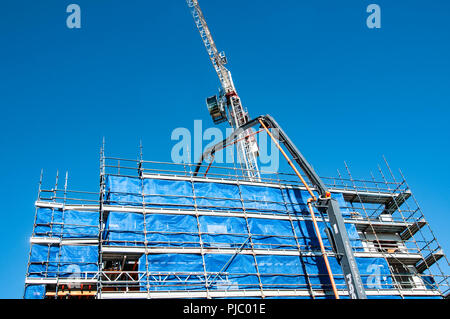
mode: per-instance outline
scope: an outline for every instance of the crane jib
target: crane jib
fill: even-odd
[[[224,53],[220,53],[216,46],[205,18],[197,0],[186,0],[189,7],[200,35],[212,64],[217,74],[222,87],[222,90],[225,94],[224,98],[227,100],[223,102],[227,105],[226,113],[222,115],[221,110],[222,95],[218,99],[218,107],[211,103],[212,97],[208,98],[207,106],[214,123],[219,124],[227,120],[232,127],[237,128],[248,122],[249,118],[247,111],[243,108],[241,100],[238,95],[232,79],[231,74],[225,66],[228,62]],[[244,133],[248,136],[252,133],[251,128],[249,132],[244,132],[240,140],[236,145],[239,162],[241,165],[243,175],[245,175],[252,181],[260,181],[260,175],[257,158],[259,152],[256,140],[252,134],[251,138],[244,138]]]

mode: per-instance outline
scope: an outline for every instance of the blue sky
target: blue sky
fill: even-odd
[[[56,172],[69,170],[70,188],[97,191],[98,156],[102,138],[106,138],[107,154],[136,159],[139,142],[142,138],[145,159],[168,161],[173,144],[169,137],[175,127],[193,128],[194,118],[210,123],[203,99],[217,92],[218,80],[209,62],[184,0],[158,1],[151,0],[41,1],[18,0],[0,2],[0,150],[0,190],[2,205],[0,232],[2,283],[0,287],[0,298],[20,298],[22,294],[40,170],[44,169],[47,183],[52,184]],[[449,217],[450,197],[449,145],[450,85],[449,1],[384,0],[304,1],[292,0],[268,1],[254,0],[238,1],[203,0],[201,4],[220,49],[226,51],[237,87],[245,105],[253,116],[269,113],[275,117],[322,176],[334,176],[346,160],[356,177],[369,177],[385,155],[394,170],[402,169],[426,216],[445,251],[450,250]],[[82,10],[82,29],[70,30],[65,26],[66,5],[78,3]],[[370,30],[365,26],[367,4],[379,3],[382,10],[382,29]]]

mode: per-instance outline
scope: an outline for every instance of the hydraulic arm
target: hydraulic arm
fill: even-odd
[[[282,142],[293,158],[307,177],[315,189],[310,189],[308,185],[284,152],[280,146],[280,150],[286,158],[304,184],[306,188],[310,193],[311,197],[308,203],[324,258],[330,277],[331,282],[336,298],[340,298],[339,297],[329,265],[327,255],[323,246],[320,234],[318,230],[312,205],[320,211],[323,215],[327,215],[329,220],[329,227],[327,233],[333,246],[334,252],[343,272],[348,290],[350,298],[355,299],[366,299],[366,295],[353,252],[344,222],[337,200],[332,198],[330,193],[320,178],[305,158],[274,119],[269,115],[265,115],[257,118],[248,122],[237,129],[225,140],[207,149],[199,161],[195,171],[195,176],[199,172],[202,162],[211,155],[224,148],[244,134],[248,129],[258,125],[264,128],[278,146],[278,143],[268,129],[276,129],[279,135],[279,141]],[[313,191],[317,192],[318,196],[315,195]]]

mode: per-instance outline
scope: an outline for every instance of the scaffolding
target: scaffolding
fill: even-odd
[[[24,294],[25,298],[220,298],[335,298],[308,210],[306,188],[295,175],[284,173],[263,173],[259,182],[249,179],[239,168],[205,164],[202,176],[194,176],[195,165],[144,161],[142,155],[136,160],[106,157],[101,151],[99,191],[92,192],[69,190],[67,173],[61,188],[58,173],[54,185],[44,189],[41,174]],[[403,176],[396,178],[386,161],[386,175],[379,166],[379,180],[372,174],[371,180],[354,179],[346,163],[345,175],[338,170],[338,177],[322,179],[340,205],[356,260],[368,298],[442,298],[448,295],[448,261]],[[340,298],[349,298],[340,266],[325,231],[328,221],[328,216],[319,214],[317,220]]]

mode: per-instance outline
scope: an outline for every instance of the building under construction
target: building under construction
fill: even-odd
[[[349,170],[335,178],[320,177],[270,114],[252,120],[241,102],[228,69],[226,56],[217,50],[197,0],[186,0],[221,84],[219,95],[207,98],[207,106],[214,123],[228,122],[234,130],[225,140],[207,149],[198,163],[177,164],[145,161],[142,155],[136,160],[107,157],[102,147],[100,159],[100,186],[95,192],[70,190],[67,177],[48,187],[41,176],[24,293],[24,298],[96,298],[103,299],[140,298],[334,298],[338,299],[395,298],[445,298],[449,293],[448,273],[449,263],[403,177],[395,177],[388,165],[370,180],[354,179]],[[265,131],[293,170],[293,174],[261,172],[258,168],[258,147],[255,135]],[[237,150],[238,166],[220,166],[212,161],[217,153],[230,146]]]
[[[295,174],[264,174],[258,182],[250,181],[237,169],[211,165],[206,176],[195,174],[195,165],[152,162],[102,157],[99,192],[70,191],[66,178],[47,189],[40,186],[26,281],[25,298],[220,298],[229,297],[288,298],[335,298],[307,204],[308,193]],[[448,277],[445,273],[448,261],[404,179],[396,179],[380,170],[379,179],[363,181],[353,178],[349,171],[337,178],[323,178],[340,207],[367,298],[442,298],[449,292]],[[319,215],[317,222],[340,298],[348,298],[348,291],[340,265],[326,231],[329,216]]]

